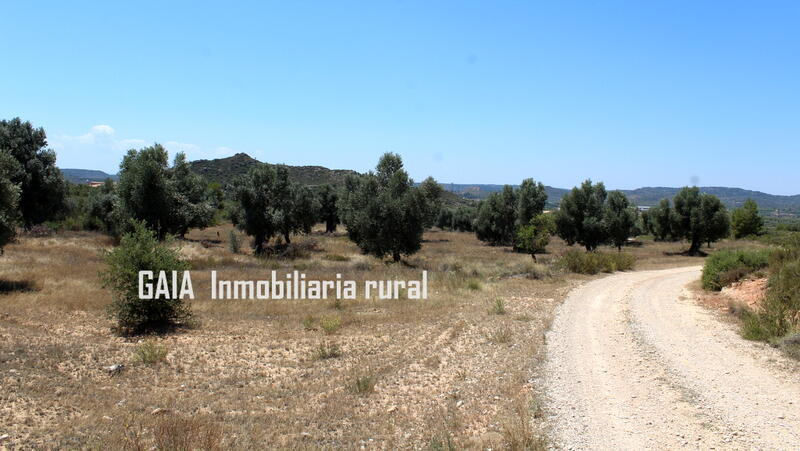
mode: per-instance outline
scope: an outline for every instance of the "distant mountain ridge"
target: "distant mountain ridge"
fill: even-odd
[[[700,187],[701,192],[715,195],[729,208],[736,208],[748,199],[752,199],[758,203],[760,209],[769,215],[778,216],[785,215],[800,216],[800,195],[774,195],[757,191],[726,187]],[[225,184],[248,172],[252,167],[262,163],[244,153],[238,153],[230,157],[208,160],[198,160],[190,162],[191,169],[211,181]],[[305,185],[341,184],[348,175],[358,175],[357,171],[342,169],[330,169],[320,166],[295,166],[285,165],[292,180]],[[490,193],[502,190],[504,185],[496,184],[468,184],[442,183],[443,188],[449,192],[444,202],[449,205],[463,204],[486,198]],[[622,190],[635,206],[654,206],[663,198],[672,199],[681,188],[669,187],[644,187],[631,190]],[[82,169],[61,169],[66,179],[73,183],[86,183],[92,181],[102,181],[110,177],[116,180],[117,176],[102,171]],[[548,208],[556,207],[568,189],[545,186]]]
[[[736,208],[740,206],[748,199],[754,200],[762,210],[773,210],[775,214],[785,214],[800,215],[800,195],[774,195],[757,191],[726,187],[700,187],[701,192],[715,195],[729,208]],[[634,204],[638,206],[653,206],[665,198],[671,199],[682,189],[675,187],[644,187],[631,190],[621,190],[630,200]],[[467,198],[476,199],[485,199],[490,193],[502,190],[504,185],[492,184],[464,184],[442,183],[443,188]],[[548,205],[557,206],[564,194],[570,191],[566,189],[544,186],[548,196]],[[516,189],[519,185],[510,185]]]
[[[230,157],[208,160],[198,160],[190,162],[190,166],[193,171],[205,177],[209,180],[225,184],[240,176],[245,174],[254,166],[261,164],[259,160],[255,159],[244,153],[238,153]],[[348,175],[359,173],[352,170],[330,169],[320,166],[293,166],[285,165],[292,180],[305,185],[341,184]]]
[[[198,160],[190,162],[190,167],[194,172],[203,176],[210,181],[226,184],[245,174],[253,167],[263,163],[244,153],[238,153],[230,157],[210,160]],[[320,166],[300,166],[282,165],[287,168],[290,180],[308,186],[315,186],[327,184],[336,185],[342,185],[347,175],[358,175],[359,173],[353,170],[331,169]],[[444,203],[449,206],[453,206],[470,202],[452,193],[446,192],[444,198]]]
[[[82,184],[90,182],[100,182],[105,181],[108,177],[115,181],[118,178],[116,174],[108,174],[102,171],[97,170],[66,168],[62,168],[61,171],[67,181],[76,184]]]

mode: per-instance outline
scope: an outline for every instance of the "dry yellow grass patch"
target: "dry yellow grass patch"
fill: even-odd
[[[330,237],[319,232],[292,240],[310,251],[298,258],[255,258],[245,241],[238,255],[227,250],[229,225],[191,232],[178,246],[192,265],[196,300],[191,303],[200,327],[148,340],[148,347],[168,350],[158,364],[140,365],[141,340],[115,337],[104,311],[111,295],[100,287],[101,252],[112,244],[102,235],[78,233],[46,238],[21,238],[0,260],[0,362],[0,434],[9,434],[8,443],[33,447],[165,449],[175,446],[215,449],[310,448],[355,448],[504,447],[542,447],[531,376],[553,308],[573,285],[586,277],[561,274],[550,265],[565,247],[556,241],[535,266],[529,256],[479,243],[471,233],[428,232],[421,252],[395,265],[361,254],[342,232]],[[418,279],[422,270],[429,271],[429,300],[261,301],[213,301],[208,298],[211,268],[227,279],[264,279],[272,269],[284,273],[298,268],[310,279],[332,279],[337,272],[352,280]],[[653,267],[699,260],[662,254],[681,245],[648,243],[632,251]],[[490,311],[498,299],[502,301],[502,315]],[[112,374],[105,368],[117,363],[126,367]]]

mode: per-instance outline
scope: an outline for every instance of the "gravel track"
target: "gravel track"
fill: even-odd
[[[566,449],[800,449],[800,374],[795,363],[786,359],[772,348],[743,340],[732,327],[716,318],[714,314],[696,304],[685,285],[699,278],[701,267],[685,267],[665,270],[620,273],[590,282],[574,290],[558,309],[551,329],[547,334],[547,359],[542,371],[546,412],[554,448]]]

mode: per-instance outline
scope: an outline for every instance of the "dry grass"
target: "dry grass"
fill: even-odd
[[[565,247],[557,239],[535,265],[528,256],[478,242],[470,233],[429,231],[421,252],[396,265],[363,255],[342,233],[296,238],[300,257],[276,256],[263,260],[253,256],[246,238],[238,254],[228,250],[229,225],[189,233],[180,250],[192,263],[196,299],[191,303],[200,327],[158,338],[168,364],[129,365],[139,343],[112,335],[104,310],[111,299],[96,277],[102,266],[101,252],[112,242],[97,234],[71,233],[39,238],[23,237],[0,258],[0,431],[11,436],[3,445],[54,448],[201,449],[262,449],[264,442],[278,448],[393,448],[538,447],[541,442],[533,409],[518,407],[535,401],[529,375],[538,359],[552,311],[570,288],[588,276],[565,275],[552,268]],[[282,273],[298,268],[310,279],[331,279],[338,273],[361,284],[364,280],[419,279],[422,270],[429,270],[429,300],[382,301],[377,299],[344,300],[336,306],[330,301],[210,301],[210,268],[222,279],[264,279],[272,268]],[[663,254],[680,251],[680,244],[649,243],[629,250],[639,258],[637,268],[701,263],[701,259]],[[500,300],[505,315],[487,315],[487,300]],[[103,368],[118,363],[127,365],[119,374],[109,375]]]

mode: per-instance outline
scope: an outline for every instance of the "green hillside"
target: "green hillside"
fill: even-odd
[[[738,207],[747,199],[753,199],[765,215],[778,217],[787,216],[800,216],[800,195],[787,196],[770,194],[738,188],[720,187],[700,187],[701,191],[718,197],[730,209]],[[225,185],[246,172],[252,167],[261,163],[243,152],[230,157],[210,160],[198,160],[190,163],[192,170],[208,179]],[[291,179],[305,185],[312,186],[326,184],[340,185],[349,174],[359,174],[352,170],[329,169],[321,166],[292,166],[286,165]],[[490,193],[502,190],[503,185],[495,184],[464,184],[442,183],[445,190],[444,203],[449,206],[472,204],[487,197]],[[667,187],[644,187],[631,190],[623,190],[633,204],[640,206],[654,206],[663,198],[672,199],[681,188]],[[89,181],[101,181],[108,177],[117,177],[98,171],[79,169],[62,169],[66,179],[74,183],[85,183]],[[545,188],[548,197],[547,208],[557,208],[561,198],[569,190],[547,186]]]
[[[192,170],[210,180],[224,184],[230,182],[237,177],[243,175],[251,168],[262,163],[243,152],[230,157],[210,160],[197,160],[190,163]],[[291,179],[299,183],[306,185],[338,184],[342,183],[347,175],[358,173],[351,170],[334,170],[319,166],[290,166],[286,165]]]

